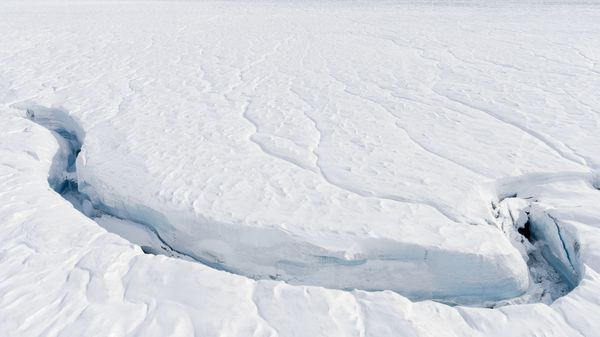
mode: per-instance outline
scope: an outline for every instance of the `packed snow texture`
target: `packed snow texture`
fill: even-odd
[[[159,336],[463,336],[598,335],[600,311],[600,152],[600,7],[589,5],[450,5],[347,3],[136,2],[118,3],[86,2],[7,2],[0,3],[0,312],[0,334],[12,336],[95,336],[122,335]],[[422,299],[493,307],[452,306]]]

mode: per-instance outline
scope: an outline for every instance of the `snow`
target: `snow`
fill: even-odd
[[[595,93],[600,87],[600,11],[596,6],[578,4],[470,5],[398,3],[92,2],[6,2],[0,3],[0,242],[0,334],[14,336],[105,336],[110,335],[173,336],[462,336],[597,335],[600,310],[600,193],[599,189],[600,103]],[[532,234],[531,243],[517,231],[527,224]]]

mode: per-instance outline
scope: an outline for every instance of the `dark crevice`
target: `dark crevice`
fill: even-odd
[[[512,240],[513,244],[521,251],[526,251],[526,258],[530,273],[530,281],[534,287],[543,288],[542,292],[537,291],[540,301],[547,303],[552,302],[542,299],[550,297],[552,301],[568,293],[576,287],[580,280],[572,255],[565,240],[562,227],[554,217],[544,210],[538,207],[533,210],[536,200],[529,198],[520,198],[516,196],[500,200],[498,208],[494,210],[494,214],[501,224],[504,219],[509,219],[510,225],[502,228],[509,237],[511,230],[516,230],[520,239]],[[527,201],[526,207],[513,209],[508,202],[512,198]],[[500,207],[506,207],[508,215],[504,218],[500,216]],[[573,245],[577,255],[579,245],[576,241]]]
[[[523,225],[524,226],[517,229],[518,233],[522,235],[524,237],[530,242],[532,242],[531,231],[531,225],[529,220]]]

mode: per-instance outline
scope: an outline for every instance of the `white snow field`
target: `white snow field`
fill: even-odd
[[[340,2],[46,1],[0,1],[0,336],[600,336],[600,5],[575,3]]]

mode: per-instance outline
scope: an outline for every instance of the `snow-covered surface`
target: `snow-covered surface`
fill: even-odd
[[[468,6],[370,3],[108,2],[0,2],[0,329],[0,336],[104,336],[113,335],[168,336],[379,336],[512,335],[596,336],[600,330],[600,177],[600,37],[600,7],[589,5],[474,5]],[[93,221],[52,190],[65,179],[75,180],[86,197],[81,208]],[[146,254],[137,245],[152,247],[165,243],[183,258]],[[408,300],[430,299],[467,304],[499,306],[493,309]],[[530,244],[516,230],[527,225],[534,234]],[[75,146],[83,145],[74,165]]]

